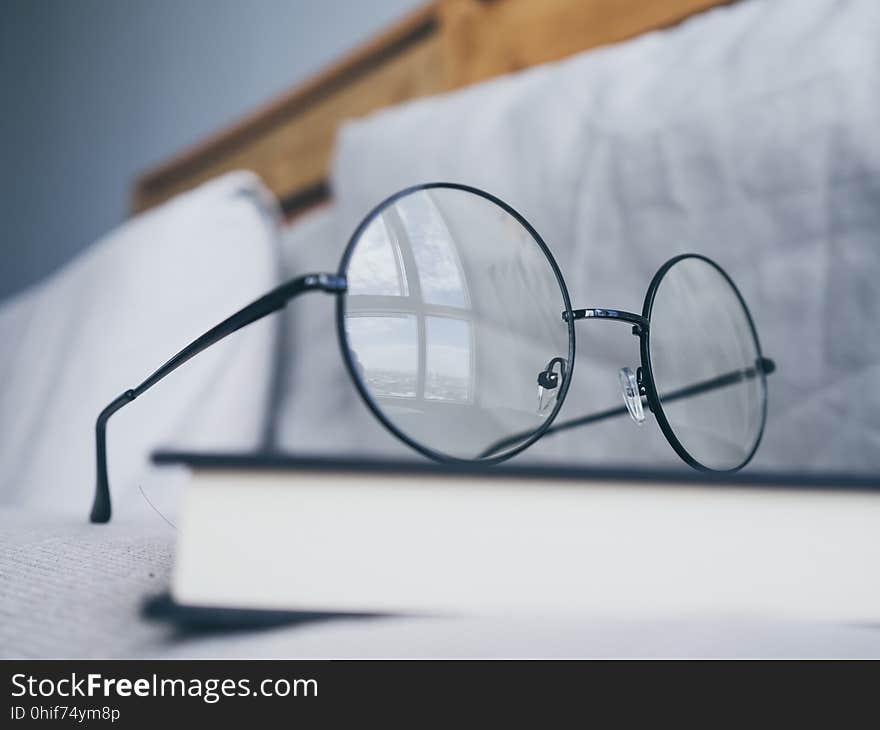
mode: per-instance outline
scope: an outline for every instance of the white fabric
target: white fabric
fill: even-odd
[[[134,386],[190,341],[276,284],[280,275],[273,203],[259,181],[251,173],[235,173],[216,180],[128,222],[99,241],[53,277],[19,295],[0,310],[0,466],[0,503],[63,511],[87,519],[95,481],[95,419],[102,408],[123,391]],[[164,444],[212,449],[254,449],[260,438],[268,400],[276,321],[267,320],[236,334],[196,358],[111,418],[108,427],[108,448],[111,489],[118,515],[145,504],[137,488],[149,476],[149,452]]]
[[[107,525],[89,525],[80,506],[80,515],[46,514],[37,509],[0,507],[0,658],[49,657],[57,658],[130,656],[144,646],[155,652],[159,637],[171,632],[168,626],[147,623],[140,617],[145,596],[161,593],[169,578],[173,561],[174,530],[158,518],[133,520],[116,517]]]
[[[418,101],[346,124],[338,142],[333,181],[337,204],[337,232],[327,258],[335,261],[360,218],[384,197],[408,185],[434,180],[463,182],[485,188],[519,209],[549,244],[566,278],[575,305],[639,310],[652,275],[668,257],[688,250],[715,257],[739,285],[752,310],[765,353],[777,361],[779,371],[770,377],[770,408],[765,440],[753,464],[764,467],[876,470],[880,465],[880,339],[876,335],[880,306],[880,108],[880,5],[872,0],[750,0],[708,11],[677,27],[451,94]],[[638,364],[637,344],[627,328],[598,322],[579,322],[575,379],[560,420],[620,404],[617,368]],[[540,441],[519,458],[561,458],[595,462],[680,464],[652,419],[640,430],[623,418]]]

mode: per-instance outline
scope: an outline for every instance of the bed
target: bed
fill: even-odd
[[[332,333],[332,298],[307,298],[191,365],[114,427],[112,468],[121,520],[101,529],[84,524],[92,489],[91,421],[104,403],[214,321],[283,279],[308,270],[332,270],[360,218],[383,197],[408,184],[442,179],[482,186],[516,207],[540,230],[566,274],[574,299],[636,309],[652,273],[669,255],[692,250],[714,257],[740,282],[768,354],[776,359],[767,432],[754,467],[877,473],[880,466],[880,399],[872,385],[880,370],[880,287],[880,138],[880,7],[869,0],[617,1],[446,0],[429,4],[305,85],[135,182],[132,219],[54,278],[4,304],[0,312],[0,333],[19,344],[2,356],[0,475],[3,548],[0,653],[7,656],[643,655],[878,655],[880,636],[871,625],[799,620],[785,616],[667,615],[633,623],[607,616],[582,621],[504,620],[333,622],[249,635],[184,638],[139,616],[144,596],[163,590],[173,558],[174,487],[184,475],[156,471],[146,458],[158,446],[405,454],[362,406],[342,367]],[[637,429],[623,418],[583,435],[563,435],[537,443],[522,459],[610,465],[673,465],[675,457],[656,429]],[[617,404],[616,370],[628,362],[630,341],[616,332],[596,332],[580,353],[571,394],[595,409]],[[69,362],[61,378],[49,365]],[[115,287],[98,287],[112,270]],[[191,275],[205,283],[194,296]]]

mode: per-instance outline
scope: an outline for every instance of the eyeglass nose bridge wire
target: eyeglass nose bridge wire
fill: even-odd
[[[654,409],[647,394],[642,366],[638,366],[635,371],[628,367],[621,368],[618,372],[618,376],[626,411],[637,425],[642,425],[646,419],[644,408],[645,404],[652,413]],[[632,334],[641,338],[649,331],[649,320],[641,315],[621,310],[602,308],[583,308],[572,310],[571,315],[571,320],[588,319],[600,319],[615,320],[632,324]],[[562,312],[563,321],[569,322],[568,312]],[[646,403],[641,402],[644,397]]]
[[[624,403],[628,412],[634,423],[641,426],[646,420],[642,399],[648,395],[643,380],[643,372],[641,366],[634,371],[628,367],[622,367],[618,374]],[[562,313],[563,321],[586,319],[601,319],[616,320],[632,324],[632,334],[640,337],[647,333],[649,326],[649,321],[641,315],[621,310],[602,308],[584,308],[571,311],[571,318],[567,311]],[[552,371],[554,365],[561,358],[554,358],[538,376],[539,392],[539,405],[544,388],[548,389],[557,388],[559,378]],[[562,365],[562,374],[564,379],[564,365]],[[648,403],[648,408],[653,411],[652,406]]]
[[[612,319],[630,323],[634,325],[632,331],[634,335],[640,336],[648,332],[649,328],[649,322],[647,318],[637,314],[621,310],[597,308],[573,309],[571,315],[571,320],[588,319]],[[563,312],[561,316],[563,321],[568,322],[569,318],[568,312]]]

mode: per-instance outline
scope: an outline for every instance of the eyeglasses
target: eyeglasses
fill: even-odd
[[[644,422],[646,405],[672,447],[686,463],[700,470],[733,471],[746,465],[758,448],[766,419],[766,376],[776,369],[772,360],[763,357],[750,312],[733,282],[716,262],[692,253],[669,259],[651,280],[641,315],[613,309],[573,309],[562,275],[547,246],[529,223],[510,206],[485,191],[459,184],[433,183],[405,189],[379,204],[358,226],[344,251],[337,274],[311,273],[283,284],[232,315],[180,351],[135,388],[125,391],[102,410],[96,422],[97,475],[91,522],[108,522],[111,512],[106,453],[106,425],[110,416],[203,350],[241,328],[285,306],[294,296],[318,290],[337,295],[336,325],[343,361],[365,404],[390,432],[419,452],[438,461],[497,463],[527,448],[544,435],[629,413],[636,423]],[[625,322],[640,342],[640,366],[618,371],[624,406],[553,424],[569,390],[575,361],[575,322],[582,320]]]

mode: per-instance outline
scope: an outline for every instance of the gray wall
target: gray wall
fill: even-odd
[[[125,219],[134,176],[234,120],[314,72],[422,2],[419,0],[140,0],[136,2],[119,0],[4,0],[0,6],[0,80],[4,99],[0,115],[2,255],[0,297],[10,295],[58,268],[95,239]]]

